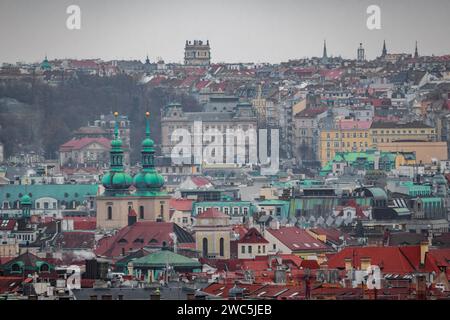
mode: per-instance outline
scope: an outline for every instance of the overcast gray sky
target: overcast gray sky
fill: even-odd
[[[49,59],[60,58],[143,59],[148,52],[151,60],[161,57],[167,62],[182,62],[185,39],[210,39],[213,62],[277,62],[309,56],[321,56],[323,39],[326,39],[329,55],[355,58],[358,45],[363,42],[367,57],[371,59],[380,54],[383,39],[387,40],[388,52],[413,52],[415,40],[419,41],[419,54],[440,55],[450,53],[450,0],[251,0],[125,0],[0,0],[0,62],[39,61],[47,54]],[[81,7],[81,30],[67,30],[66,25],[66,9],[71,3]],[[381,30],[368,30],[366,26],[367,15],[366,10],[372,3],[381,7]]]

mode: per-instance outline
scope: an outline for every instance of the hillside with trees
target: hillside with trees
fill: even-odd
[[[139,160],[139,145],[144,133],[145,124],[144,115],[145,111],[150,111],[152,118],[151,122],[153,138],[158,145],[160,138],[160,112],[163,106],[174,101],[181,102],[186,111],[200,110],[196,100],[189,96],[183,95],[177,95],[171,88],[155,88],[139,85],[133,78],[126,75],[120,75],[113,77],[103,77],[80,75],[57,86],[51,86],[47,84],[28,81],[0,82],[0,142],[4,143],[6,157],[17,153],[33,151],[43,155],[48,159],[57,158],[57,153],[59,146],[71,138],[74,131],[98,118],[102,114],[106,114],[116,111],[129,117],[131,124],[132,161]]]

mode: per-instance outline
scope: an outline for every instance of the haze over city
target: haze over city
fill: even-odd
[[[450,11],[450,2],[445,0],[423,1],[374,1],[360,0],[338,1],[325,0],[319,1],[295,1],[291,0],[271,1],[250,0],[240,1],[197,0],[188,2],[179,0],[159,1],[75,1],[71,0],[57,1],[45,0],[41,1],[3,0],[0,4],[0,40],[6,44],[0,54],[0,61],[14,63],[18,61],[39,62],[47,54],[49,59],[62,58],[138,59],[143,60],[147,54],[153,62],[160,56],[167,62],[182,62],[184,40],[194,38],[211,40],[212,62],[266,62],[275,63],[304,57],[321,56],[323,42],[326,38],[329,55],[355,59],[357,47],[361,41],[366,49],[366,57],[371,60],[380,54],[383,40],[386,40],[390,52],[412,53],[417,39],[421,55],[442,55],[450,52],[450,43],[446,40],[450,31],[450,23],[447,16]],[[66,8],[74,3],[81,8],[81,30],[70,30],[66,28]],[[366,26],[367,15],[366,10],[370,4],[377,4],[381,10],[381,30],[369,30]]]
[[[349,300],[450,300],[450,26],[450,1],[386,0],[205,0],[129,1],[107,0],[0,1],[0,300],[80,301],[87,300],[138,300],[167,316],[198,319],[276,317],[279,312],[295,315],[309,306],[324,319],[329,309],[331,320],[339,307],[351,316],[355,309],[344,304]],[[96,308],[103,320],[109,312],[123,311],[127,318],[136,309],[116,306]],[[69,309],[28,308],[35,315],[53,313],[64,319]],[[333,300],[333,308],[316,308],[314,301]],[[405,319],[412,307],[397,308]],[[7,319],[4,303],[0,303],[0,317]],[[23,314],[15,302],[13,311]]]

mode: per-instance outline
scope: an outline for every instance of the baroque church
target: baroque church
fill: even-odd
[[[154,159],[155,155],[154,142],[151,138],[150,133],[150,127],[149,112],[146,113],[146,131],[144,140],[142,142],[141,160],[142,168],[133,178],[125,172],[123,161],[124,153],[121,138],[120,140],[117,118],[118,114],[116,111],[115,115],[116,119],[114,133],[114,138],[111,143],[110,158],[110,171],[103,176],[102,180],[102,184],[105,189],[103,193],[96,198],[97,212],[97,228],[105,230],[119,229],[128,225],[128,216],[130,212],[135,212],[137,216],[137,221],[169,221],[169,202],[170,196],[163,190],[164,184],[164,178],[155,170]]]

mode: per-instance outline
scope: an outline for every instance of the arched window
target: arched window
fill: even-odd
[[[49,272],[49,265],[47,264],[43,264],[40,268],[40,272]]]
[[[220,238],[219,247],[220,256],[223,257],[224,255],[224,238]]]
[[[207,257],[208,255],[208,240],[205,236],[205,238],[203,238],[202,243],[202,253],[203,257]]]
[[[11,268],[11,271],[14,272],[20,272],[21,270],[20,266],[18,265],[20,264],[14,263]]]
[[[108,206],[107,211],[107,218],[108,220],[112,220],[112,207],[110,206]]]

